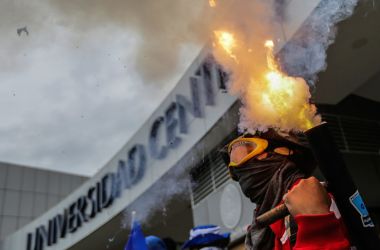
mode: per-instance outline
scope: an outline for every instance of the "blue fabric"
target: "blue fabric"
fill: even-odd
[[[182,249],[192,248],[201,247],[214,246],[225,247],[229,244],[230,233],[218,234],[214,234],[211,233],[207,234],[199,235],[190,240],[186,241],[182,247]]]
[[[146,244],[149,250],[167,250],[167,248],[164,242],[158,237],[154,236],[150,235],[152,236],[147,236],[145,239]]]
[[[192,230],[202,229],[215,228],[218,226],[210,224],[208,225],[203,225],[195,226]]]
[[[124,250],[148,250],[145,240],[145,238],[141,229],[141,228],[140,224],[136,221],[135,221],[132,228],[131,233],[126,246],[125,246]]]

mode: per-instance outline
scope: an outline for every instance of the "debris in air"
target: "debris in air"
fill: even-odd
[[[26,26],[22,28],[19,28],[17,29],[17,33],[20,37],[23,32],[28,36],[29,36],[29,33]]]

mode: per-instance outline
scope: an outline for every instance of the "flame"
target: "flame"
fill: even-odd
[[[268,49],[273,49],[274,45],[274,44],[273,40],[267,40],[265,43],[265,47],[270,48]]]
[[[237,47],[237,43],[234,35],[231,33],[227,31],[222,31],[218,30],[220,31],[214,31],[214,33],[218,41],[218,43],[224,50],[227,54],[237,62],[237,58],[236,57],[233,53],[233,49]]]
[[[209,3],[210,7],[216,7],[216,0],[209,0]]]
[[[310,96],[309,88],[305,80],[301,78],[289,76],[281,70],[274,56],[274,42],[270,40],[265,41],[264,46],[266,49],[266,65],[261,66],[255,65],[254,56],[259,56],[259,51],[255,51],[247,44],[237,40],[233,33],[225,31],[214,31],[219,46],[213,46],[217,49],[220,48],[228,55],[227,59],[224,57],[217,56],[217,60],[231,70],[236,82],[232,82],[232,89],[236,89],[243,104],[243,108],[240,111],[240,122],[239,127],[249,131],[264,130],[271,127],[287,130],[300,130],[304,131],[320,123],[320,117],[316,115],[316,109],[314,105],[310,104]],[[228,58],[232,58],[236,62],[242,62],[241,64],[228,62]],[[241,79],[247,82],[241,84]],[[221,53],[217,51],[217,55]]]
[[[314,116],[309,114],[316,109],[309,102],[308,98],[304,98],[304,103],[294,102],[305,89],[305,85],[307,88],[307,83],[301,78],[291,77],[287,75],[280,70],[274,57],[273,49],[274,47],[274,43],[271,39],[265,42],[265,46],[267,49],[267,60],[268,72],[265,73],[264,82],[266,86],[262,94],[263,101],[273,113],[283,119],[290,118],[296,120],[300,129],[305,130],[312,128],[315,125]],[[309,96],[308,90],[310,89],[306,88],[308,96]]]

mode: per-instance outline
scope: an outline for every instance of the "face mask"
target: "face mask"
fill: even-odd
[[[278,205],[282,200],[283,195],[291,188],[298,179],[304,178],[308,175],[303,169],[305,166],[305,162],[295,161],[295,154],[290,156],[283,155],[273,152],[268,152],[266,158],[259,160],[258,157],[253,158],[236,167],[230,167],[231,174],[234,179],[238,181],[244,194],[253,202],[257,204],[254,214],[254,216],[258,216]],[[251,231],[249,232],[248,241],[249,249],[273,249],[273,233],[270,228],[258,228],[253,226]]]
[[[286,156],[281,155],[277,154],[268,154],[267,158],[260,160],[253,158],[249,160],[243,164],[237,167],[231,169],[232,173],[240,184],[243,193],[255,203],[261,204],[269,186],[273,184],[276,180],[281,171],[282,167],[285,166],[288,160]]]

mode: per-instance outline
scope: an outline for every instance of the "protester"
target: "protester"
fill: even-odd
[[[254,214],[254,218],[284,202],[291,214],[284,219],[278,221],[266,228],[260,228],[256,226],[254,221],[248,229],[246,240],[246,248],[252,250],[280,250],[301,249],[305,250],[318,249],[331,249],[338,250],[351,248],[346,235],[345,228],[334,201],[316,178],[310,176],[316,165],[311,152],[307,146],[298,139],[301,139],[293,134],[277,132],[271,129],[267,132],[251,135],[247,134],[234,140],[226,146],[223,155],[228,167],[231,177],[240,184],[242,191],[251,201],[257,205]]]
[[[188,241],[186,241],[182,247],[182,249],[189,249],[212,250],[221,250],[226,248],[230,241],[230,233],[222,233],[224,234],[219,233],[220,227],[213,225],[200,225],[190,230],[190,237]]]

